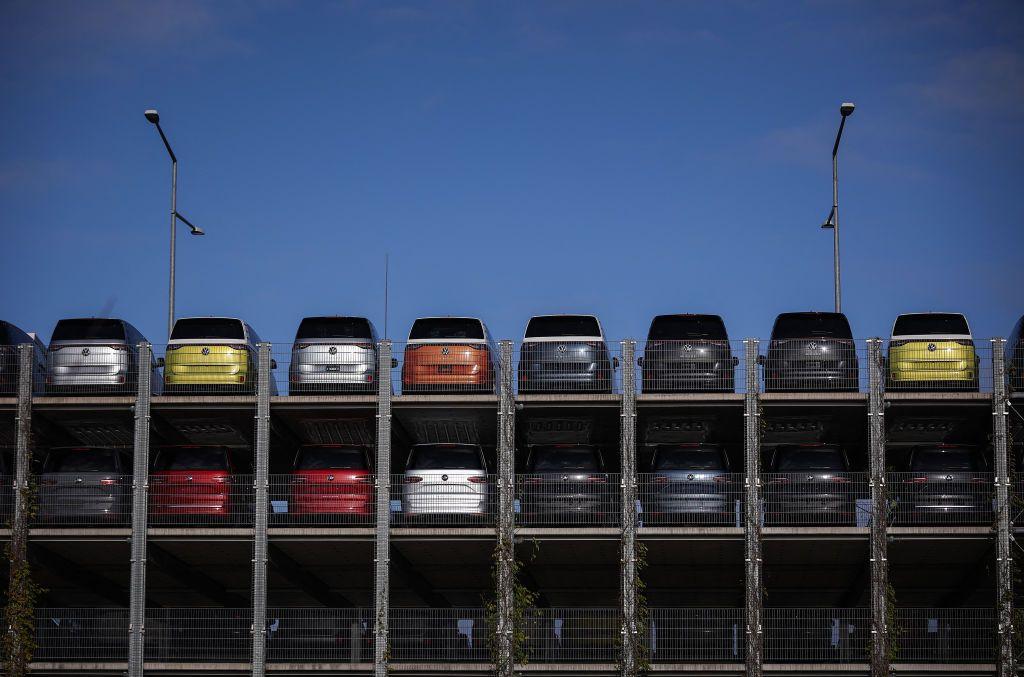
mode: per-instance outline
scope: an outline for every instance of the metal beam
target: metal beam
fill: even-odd
[[[390,581],[389,570],[390,548],[390,483],[391,461],[391,395],[392,345],[390,339],[378,342],[378,383],[375,482],[376,494],[376,514],[374,576],[374,634],[375,638],[374,661],[374,677],[387,677],[389,670],[389,625]]]
[[[872,514],[869,550],[871,626],[872,638],[869,657],[872,677],[887,677],[889,673],[888,591],[889,587],[887,552],[888,536],[887,532],[889,504],[887,493],[885,456],[886,446],[885,404],[883,386],[881,339],[875,338],[867,340],[869,393],[868,401],[869,433],[869,486],[871,494]]]
[[[497,550],[497,577],[496,604],[497,608],[496,637],[497,648],[496,671],[498,677],[513,677],[515,660],[513,642],[514,587],[513,568],[515,558],[514,545],[514,481],[515,433],[515,407],[512,371],[512,342],[504,339],[499,345],[500,387],[499,397],[498,480],[499,501],[496,528]]]
[[[746,383],[744,423],[745,487],[745,606],[746,628],[746,676],[751,677],[760,677],[762,673],[763,640],[762,621],[763,604],[761,522],[761,502],[760,479],[761,451],[760,446],[761,426],[760,407],[758,393],[758,370],[759,340],[750,338],[745,340],[745,369]]]
[[[129,656],[128,667],[129,677],[143,677],[144,671],[147,542],[148,524],[148,484],[151,414],[151,378],[152,370],[148,368],[151,363],[151,345],[146,342],[139,344],[137,352],[137,388],[134,412],[133,478],[132,491],[132,524],[130,568],[129,635]]]
[[[635,340],[622,340],[621,345],[622,393],[620,404],[621,502],[621,534],[620,583],[622,651],[620,669],[622,677],[629,677],[635,674],[638,663],[638,644],[641,639],[637,619],[637,571],[636,552],[637,520],[636,441],[635,437],[636,419]]]
[[[269,562],[287,581],[326,608],[347,608],[356,606],[346,597],[331,590],[329,585],[303,568],[300,564],[285,553],[277,546],[270,544],[268,548]]]
[[[180,584],[195,591],[219,605],[228,608],[244,608],[248,601],[243,596],[226,591],[221,583],[204,573],[201,569],[193,567],[156,544],[151,542],[147,547],[148,561],[162,572],[174,579]]]
[[[10,566],[8,591],[22,585],[19,575],[29,566],[27,559],[29,496],[30,488],[29,477],[32,458],[32,399],[34,387],[34,346],[30,344],[17,345],[18,371],[16,429],[13,490],[14,500],[9,549]],[[14,605],[8,605],[8,614],[5,627],[16,627],[22,619],[18,618],[19,609]],[[10,656],[22,656],[19,633],[11,633]],[[28,667],[15,660],[9,667],[12,675],[23,675]]]
[[[993,415],[992,438],[995,478],[996,516],[997,612],[999,639],[997,670],[999,677],[1009,677],[1015,673],[1013,614],[1013,575],[1011,545],[1010,489],[1007,440],[1007,397],[1004,346],[1004,339],[996,338],[991,340],[992,350],[993,384],[992,411]]]
[[[267,540],[269,473],[270,400],[271,392],[271,344],[263,342],[257,345],[257,381],[256,404],[254,488],[254,534],[252,566],[252,611],[253,615],[251,668],[253,677],[261,677],[265,674],[267,577],[268,540]]]

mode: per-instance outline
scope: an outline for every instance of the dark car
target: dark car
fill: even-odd
[[[637,361],[642,368],[642,391],[650,393],[689,392],[733,392],[735,368],[739,361],[732,354],[728,336],[722,318],[716,315],[678,314],[656,316],[650,325],[643,357]]]
[[[847,455],[840,446],[832,444],[780,445],[771,452],[768,464],[768,474],[763,478],[766,508],[766,524],[796,524],[811,525],[852,524],[854,520],[855,499]]]
[[[111,523],[126,522],[130,514],[132,460],[128,449],[90,447],[51,448],[45,457],[39,481],[38,519],[45,522],[78,523]]]
[[[1005,345],[1005,367],[1007,375],[1007,384],[1011,393],[1024,393],[1024,316],[1022,316],[1015,325]]]
[[[663,444],[654,448],[651,464],[651,473],[647,477],[642,504],[645,523],[734,523],[736,519],[736,501],[742,492],[742,485],[736,484],[731,476],[728,456],[720,445],[703,443]]]
[[[518,373],[519,393],[540,393],[547,392],[566,393],[581,392],[610,393],[612,389],[613,362],[610,358],[603,331],[597,318],[590,315],[549,315],[533,317],[529,321],[522,344]]]
[[[583,525],[616,523],[618,519],[618,486],[609,483],[600,447],[588,444],[535,445],[531,450],[527,462],[526,473],[520,477],[520,509],[524,523],[545,524],[576,524]]]
[[[858,363],[855,345],[847,318],[842,313],[816,312],[781,313],[776,319],[767,351],[763,359],[765,392],[832,391],[858,391]]]
[[[899,520],[906,523],[988,523],[992,521],[992,490],[994,480],[984,456],[978,448],[966,445],[938,444],[918,447],[912,450],[908,459],[907,472],[895,490]]]
[[[45,371],[45,347],[36,335],[25,332],[13,324],[5,321],[0,320],[0,396],[17,396],[19,363],[18,346],[24,344],[33,344],[33,388],[42,384]]]

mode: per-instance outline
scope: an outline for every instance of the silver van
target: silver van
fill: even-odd
[[[128,449],[89,447],[51,448],[44,459],[39,485],[37,514],[40,521],[68,523],[126,522],[130,514],[130,503],[132,462]]]
[[[373,324],[366,318],[338,316],[305,317],[298,327],[292,349],[289,371],[289,394],[305,394],[351,392],[375,392],[377,387],[377,333]]]
[[[59,320],[53,332],[47,354],[45,388],[49,394],[97,392],[128,394],[135,393],[138,374],[138,344],[147,340],[134,326],[124,320],[113,318],[79,318]],[[150,369],[153,382],[159,390],[160,380],[155,359],[151,359],[150,364],[141,367]]]
[[[472,444],[416,444],[410,451],[403,480],[402,507],[405,516],[444,515],[484,516],[488,514],[490,502],[486,464],[481,446]]]
[[[18,346],[22,344],[33,344],[33,391],[40,387],[45,377],[46,348],[36,334],[25,332],[13,324],[0,319],[0,396],[17,396],[19,360]]]

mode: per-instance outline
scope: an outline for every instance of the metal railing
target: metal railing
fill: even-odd
[[[35,613],[36,623],[36,649],[32,658],[36,661],[70,662],[93,661],[126,661],[128,652],[128,610],[121,608],[37,608]]]
[[[0,397],[16,397],[18,390],[19,366],[19,354],[17,345],[0,345]],[[41,374],[37,385],[41,387]]]
[[[166,608],[162,609],[147,609],[146,614],[145,655],[147,662],[249,662],[252,650],[252,610],[247,608]]]
[[[686,340],[650,340],[639,342],[637,346],[640,393],[721,393],[744,392],[746,387],[743,341]]]
[[[615,526],[621,522],[621,479],[619,473],[544,473],[520,474],[515,476],[515,522],[524,526]]]
[[[38,478],[37,506],[34,517],[35,524],[39,526],[125,526],[129,523],[131,515],[132,476],[94,472],[62,473],[45,473]]]
[[[661,663],[706,662],[736,662],[745,660],[745,621],[744,610],[740,608],[650,608],[649,613],[648,644],[651,661]]]
[[[643,526],[674,525],[722,526],[743,527],[742,503],[744,492],[744,476],[739,473],[688,471],[666,471],[654,473],[640,473],[637,477],[640,507],[639,518]]]
[[[209,471],[196,471],[191,474],[167,478],[151,475],[149,481],[149,516],[151,526],[231,526],[235,527],[252,525],[253,516],[253,476]]]
[[[869,526],[871,513],[870,496],[866,473],[857,472],[825,473],[810,471],[802,473],[762,473],[761,478],[764,496],[764,522],[765,526],[790,525],[827,526]]]
[[[456,470],[439,471],[410,471],[404,474],[391,475],[391,523],[396,526],[484,526],[493,524],[497,502],[497,476],[493,474],[482,474]]]
[[[619,612],[613,608],[556,608],[533,608],[527,611],[524,626],[526,637],[524,649],[528,661],[532,663],[614,663],[619,653],[617,648],[621,643]]]
[[[870,632],[870,608],[765,608],[764,613],[765,632],[764,649],[764,661],[785,663],[798,662],[833,663],[860,662],[866,661]]]
[[[888,490],[892,513],[892,523],[898,525],[983,525],[992,524],[994,519],[994,474],[989,472],[952,471],[937,471],[933,472],[907,472],[889,473],[887,477]]]
[[[390,613],[389,646],[392,662],[437,662],[446,663],[469,662],[489,662],[491,658],[489,647],[490,632],[484,608],[457,608],[445,609],[423,608],[391,608]]]
[[[267,613],[267,662],[312,663],[372,663],[374,654],[373,610],[357,608],[268,608]]]
[[[372,525],[374,521],[375,479],[373,475],[360,473],[353,475],[352,471],[338,470],[273,475],[269,476],[269,494],[271,511],[269,525],[274,526],[294,525],[299,526],[337,526]]]
[[[927,663],[970,662],[993,662],[996,656],[997,636],[995,612],[993,608],[896,608],[895,630],[898,649],[896,660],[900,662]]]
[[[7,528],[13,515],[15,490],[14,489],[14,476],[10,474],[2,474],[0,477],[0,525]],[[0,454],[7,453],[4,449],[0,448]]]

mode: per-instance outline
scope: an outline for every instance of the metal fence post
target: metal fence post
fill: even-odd
[[[267,575],[268,543],[267,544],[269,448],[271,380],[271,343],[258,343],[258,355],[256,405],[256,422],[253,523],[254,527],[252,591],[252,650],[251,669],[253,677],[262,677],[265,673]]]
[[[140,343],[137,352],[137,389],[134,407],[134,426],[132,512],[129,630],[129,656],[128,669],[129,677],[142,677],[144,673],[144,656],[148,512],[148,479],[150,440],[151,378],[152,349],[150,343]]]
[[[375,477],[376,475],[376,511],[374,599],[375,612],[374,631],[374,677],[387,677],[389,669],[389,614],[390,502],[391,438],[391,396],[392,344],[390,340],[383,340],[378,343],[378,385]]]
[[[504,340],[499,342],[500,375],[498,461],[498,517],[497,522],[498,560],[496,601],[497,605],[496,633],[497,637],[497,659],[496,671],[499,677],[510,677],[514,674],[515,652],[513,645],[514,583],[513,578],[514,548],[514,477],[515,435],[515,407],[512,372],[512,341]]]
[[[871,677],[885,677],[889,675],[888,594],[887,530],[888,522],[888,503],[886,481],[886,438],[881,347],[881,338],[872,338],[867,341],[869,388],[868,408],[870,445],[869,482],[871,495],[870,550],[870,596],[872,641],[870,647]]]
[[[9,591],[21,584],[18,572],[27,570],[28,523],[30,482],[29,477],[32,458],[32,400],[34,388],[34,345],[21,343],[17,348],[18,370],[16,434],[16,446],[14,464],[14,499],[11,531],[9,573]],[[22,653],[20,634],[10,629],[17,626],[19,612],[25,611],[9,606],[6,625],[11,635],[10,655],[18,658]],[[13,664],[10,669],[12,674],[26,674],[28,669],[26,665]]]
[[[620,419],[622,529],[621,546],[621,626],[622,640],[621,675],[628,677],[635,674],[639,662],[638,647],[640,636],[638,625],[636,540],[637,520],[636,443],[635,432],[636,420],[635,339],[621,341],[622,389]]]
[[[995,476],[997,556],[997,615],[999,639],[997,667],[998,677],[1009,677],[1015,673],[1013,614],[1013,577],[1011,548],[1010,477],[1008,460],[1007,415],[1007,397],[1004,348],[1006,340],[999,338],[992,339],[993,389],[992,409],[993,413],[992,438]]]
[[[763,640],[762,625],[763,600],[761,538],[761,492],[760,477],[761,455],[761,422],[758,392],[758,367],[759,339],[749,338],[744,341],[745,347],[746,390],[744,401],[745,506],[745,587],[746,635],[746,674],[750,677],[760,677],[762,673]]]

